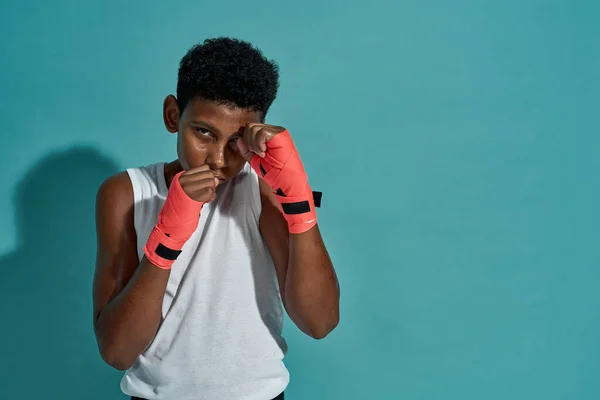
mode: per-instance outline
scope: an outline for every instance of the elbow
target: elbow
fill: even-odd
[[[94,324],[94,329],[98,350],[103,361],[110,366],[120,371],[125,371],[131,367],[137,356],[133,356],[128,352],[122,350],[130,346],[124,346],[119,339],[115,329],[113,328],[101,325],[97,319]]]
[[[314,326],[310,329],[308,333],[310,337],[317,340],[321,340],[325,338],[338,326],[339,322],[339,313],[337,313],[328,320],[320,324]]]
[[[101,356],[105,363],[114,368],[120,371],[125,371],[130,368],[133,363],[133,360],[129,360],[124,357],[117,352],[109,351],[101,351]]]
[[[323,330],[319,331],[311,331],[309,334],[310,337],[316,340],[321,340],[327,337],[331,331]]]
[[[102,358],[105,363],[114,368],[120,371],[124,371],[130,368],[134,362],[134,358],[130,357],[126,353],[122,351],[115,345],[111,343],[104,343],[99,345],[99,351]]]

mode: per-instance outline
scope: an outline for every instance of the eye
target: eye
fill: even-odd
[[[209,135],[210,133],[211,132],[207,129],[199,127],[193,127],[194,130],[199,133],[203,135]]]

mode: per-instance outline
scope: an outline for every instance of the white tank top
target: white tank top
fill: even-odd
[[[162,304],[162,321],[154,340],[125,373],[121,381],[121,389],[125,394],[150,399],[188,400],[269,400],[282,393],[289,383],[289,374],[283,362],[287,347],[282,335],[283,313],[274,264],[260,233],[258,223],[261,210],[258,177],[247,163],[242,171],[234,178],[218,187],[216,200],[203,206],[198,228],[184,246],[180,255],[173,265]],[[127,170],[133,186],[134,200],[134,218],[139,259],[144,255],[143,248],[154,225],[168,192],[164,174],[164,162],[148,166]]]

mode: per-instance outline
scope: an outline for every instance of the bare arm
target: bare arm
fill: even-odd
[[[144,258],[138,261],[133,215],[133,193],[131,183],[126,173],[121,173],[108,179],[100,188],[97,195],[96,214],[97,240],[98,244],[96,266],[93,285],[94,327],[97,341],[102,358],[110,365],[119,370],[124,370],[130,367],[139,354],[143,352],[154,338],[160,324],[162,302],[170,272],[155,266]]]
[[[328,254],[317,225],[308,231],[301,234],[289,234],[286,221],[279,209],[277,200],[268,184],[261,179],[259,179],[262,204],[262,211],[260,219],[260,230],[269,249],[275,264],[283,303],[289,316],[299,329],[313,338],[320,339],[328,335],[337,325],[339,321],[339,284],[332,263]]]

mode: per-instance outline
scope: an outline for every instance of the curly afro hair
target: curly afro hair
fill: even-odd
[[[256,48],[249,43],[238,39],[221,37],[206,40],[201,44],[192,47],[182,59],[179,66],[177,88],[177,96],[179,107],[182,113],[189,101],[195,98],[200,98],[261,113],[263,120],[276,96],[279,85],[279,67],[274,61],[266,59],[260,50]]]

